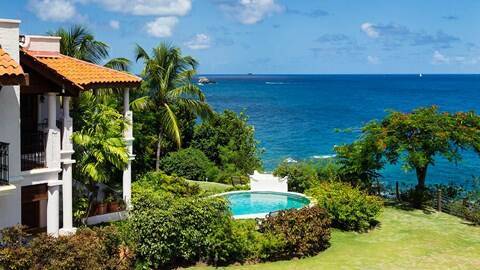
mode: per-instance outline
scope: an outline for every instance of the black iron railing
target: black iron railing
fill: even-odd
[[[42,130],[37,132],[22,132],[21,137],[21,170],[24,171],[46,167],[46,135]]]
[[[9,144],[7,143],[0,142],[0,185],[7,185],[9,182]]]

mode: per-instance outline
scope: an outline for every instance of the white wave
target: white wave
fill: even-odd
[[[284,162],[289,163],[298,163],[298,161],[292,158],[289,157],[285,159]]]
[[[270,85],[282,85],[286,83],[282,82],[265,82],[265,84]]]
[[[311,157],[314,159],[326,159],[335,158],[336,156],[336,154],[333,154],[329,155],[315,155]]]

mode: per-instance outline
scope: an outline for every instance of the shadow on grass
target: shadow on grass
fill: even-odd
[[[407,211],[422,210],[424,214],[431,214],[435,213],[435,210],[430,207],[417,208],[413,207],[411,203],[398,201],[394,200],[389,200],[384,203],[385,206],[390,207],[397,208],[395,209]]]

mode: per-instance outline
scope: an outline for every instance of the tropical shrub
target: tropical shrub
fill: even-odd
[[[220,114],[216,113],[209,121],[205,121],[195,127],[191,147],[201,150],[212,161],[222,170],[227,171],[232,174],[237,173],[245,174],[252,173],[255,169],[259,169],[263,166],[259,157],[260,151],[258,147],[258,143],[254,137],[254,128],[247,124],[247,117],[242,113],[239,115],[232,111],[227,110]]]
[[[282,235],[268,232],[263,233],[258,230],[256,222],[252,220],[237,220],[232,223],[232,239],[235,243],[236,249],[231,254],[235,257],[233,261],[240,262],[251,262],[266,261],[275,257],[275,254],[279,254],[284,250],[285,242]]]
[[[32,265],[32,249],[27,246],[27,242],[29,235],[25,232],[26,227],[20,226],[17,226],[5,229],[0,231],[0,268],[2,267],[6,270],[14,270],[29,269]]]
[[[306,190],[316,186],[319,182],[317,175],[316,169],[312,164],[304,162],[294,163],[289,163],[283,162],[274,170],[274,174],[281,177],[288,177],[288,187],[289,191],[298,192],[302,193]]]
[[[322,159],[319,160],[313,163],[314,168],[315,167],[317,174],[318,179],[321,181],[340,181],[341,179],[340,165],[335,157],[334,158]]]
[[[109,227],[90,229],[79,229],[75,235],[69,236],[52,237],[46,234],[42,234],[32,240],[28,244],[25,240],[26,235],[21,227],[2,230],[2,244],[0,250],[0,262],[3,267],[8,270],[13,269],[92,269],[131,269],[134,256],[133,251],[122,242],[118,233],[114,227],[110,226]]]
[[[330,233],[330,219],[327,212],[318,206],[308,207],[298,210],[295,209],[291,210],[281,211],[273,215],[268,216],[260,225],[260,231],[262,232],[280,236],[283,240],[283,245],[280,251],[276,245],[274,252],[269,252],[270,259],[286,259],[294,257],[302,257],[315,255],[329,247]]]
[[[155,191],[151,189],[141,189],[133,195],[133,207],[128,222],[135,238],[137,254],[143,267],[148,268],[160,269],[191,264],[198,261],[219,262],[227,259],[227,254],[221,253],[224,246],[222,242],[228,244],[231,236],[230,228],[231,216],[227,203],[222,198],[178,197],[168,193]]]
[[[358,188],[354,188],[347,184],[339,182],[325,182],[320,184],[320,186],[309,190],[307,194],[317,200],[319,206],[326,209],[332,220],[332,226],[344,230],[366,231],[378,222],[376,220],[382,209],[382,200],[375,196],[370,196],[363,192]]]
[[[208,179],[208,180],[215,181],[218,174],[219,170],[214,163],[210,161],[206,155],[201,151],[197,149],[191,148],[180,150],[177,152],[172,152],[160,160],[160,168],[165,172],[170,175],[174,174],[192,180],[204,181]]]
[[[133,190],[134,194],[140,193],[143,189],[149,189],[153,192],[166,192],[171,193],[175,195],[182,196],[189,196],[198,195],[200,192],[200,186],[196,184],[189,183],[185,178],[175,176],[171,176],[167,175],[163,172],[159,171],[160,172],[150,172],[143,175],[138,181],[133,184]]]

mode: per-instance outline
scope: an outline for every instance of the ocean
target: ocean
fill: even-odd
[[[421,76],[417,75],[205,75],[218,83],[201,86],[206,94],[208,102],[218,111],[229,109],[239,112],[244,111],[249,117],[249,123],[255,127],[256,138],[265,152],[262,156],[265,170],[271,171],[281,162],[287,159],[296,160],[331,157],[334,153],[333,146],[354,141],[360,133],[356,132],[344,133],[337,129],[358,128],[372,119],[381,119],[389,109],[406,112],[421,106],[438,105],[442,111],[461,111],[474,110],[480,113],[480,75],[425,75]],[[439,158],[435,166],[430,168],[427,177],[428,184],[453,182],[463,184],[474,176],[480,176],[480,157],[472,152],[464,152],[461,163],[453,164]],[[412,184],[416,182],[414,172],[405,172],[400,166],[388,166],[381,172],[383,180],[388,183],[399,181],[403,183]]]

